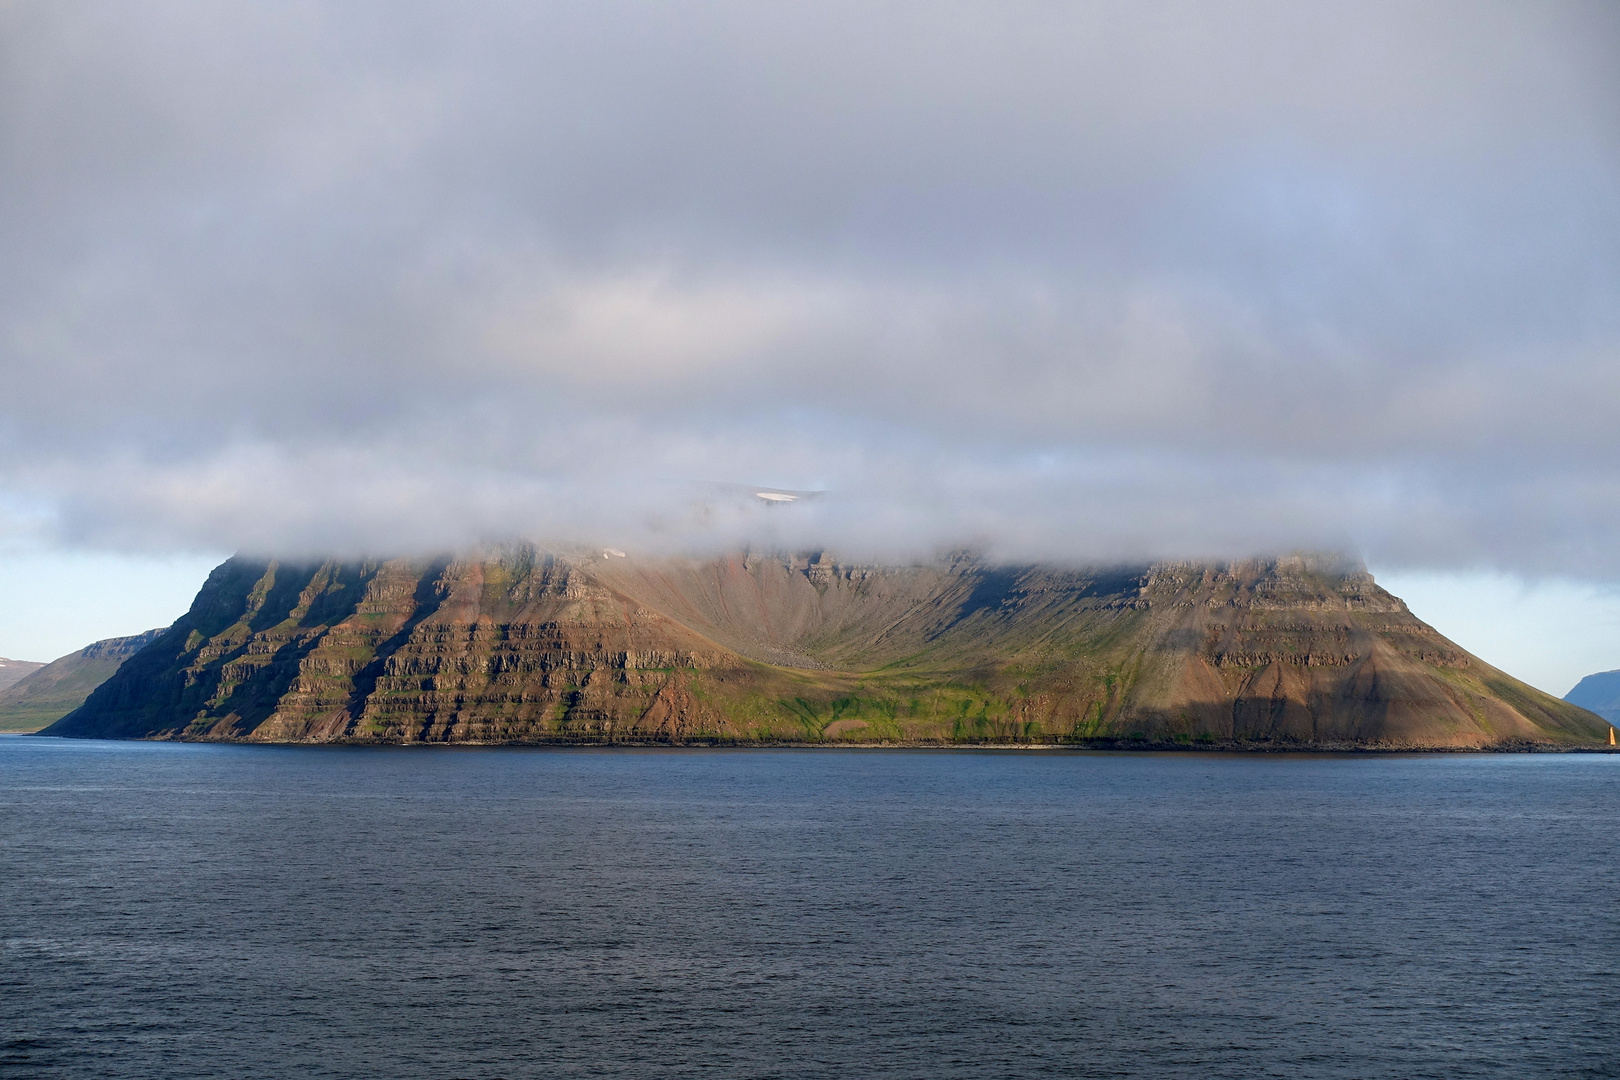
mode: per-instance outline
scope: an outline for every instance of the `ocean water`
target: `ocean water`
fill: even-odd
[[[1620,1075],[1620,757],[1587,755],[1279,756],[986,752],[340,749],[138,744],[0,737],[0,1076],[148,1078],[227,1077],[1591,1077]]]

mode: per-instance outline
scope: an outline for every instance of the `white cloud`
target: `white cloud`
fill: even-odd
[[[34,508],[0,529],[126,549],[401,549],[506,533],[658,544],[734,542],[767,518],[694,519],[683,477],[833,488],[838,496],[767,519],[778,539],[894,551],[976,541],[1005,552],[1084,559],[1343,544],[1396,564],[1620,578],[1620,437],[1611,419],[1620,394],[1620,76],[1612,63],[1620,21],[1605,5],[983,4],[882,5],[106,5],[61,2],[0,8],[0,457],[0,497]]]
[[[670,384],[697,377],[735,376],[739,368],[759,368],[761,359],[780,355],[794,337],[808,336],[838,308],[833,299],[781,285],[736,281],[711,284],[674,281],[671,274],[653,269],[593,280],[562,272],[534,276],[518,275],[504,286],[494,308],[480,313],[485,332],[467,336],[485,347],[493,359],[510,361],[505,374],[621,389],[630,395],[667,392]]]

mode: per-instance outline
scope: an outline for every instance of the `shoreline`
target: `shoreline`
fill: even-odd
[[[1385,754],[1618,754],[1620,746],[1522,742],[1468,746],[1443,746],[1403,744],[1213,741],[1189,742],[1115,739],[1102,739],[1036,743],[901,741],[871,742],[794,741],[578,739],[487,741],[465,740],[413,740],[387,741],[348,739],[313,741],[276,741],[247,739],[97,738],[44,736],[79,741],[98,741],[282,747],[378,748],[520,748],[662,750],[798,750],[821,751],[856,750],[1059,752],[1283,754],[1381,755]],[[0,732],[0,736],[30,737],[43,736],[38,732]]]

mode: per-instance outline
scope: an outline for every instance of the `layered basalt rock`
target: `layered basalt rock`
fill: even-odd
[[[967,554],[904,567],[849,566],[827,552],[788,556],[747,553],[709,560],[543,551],[521,545],[439,560],[300,563],[232,559],[211,574],[190,612],[49,732],[79,736],[280,741],[436,742],[1019,743],[1143,741],[1152,743],[1452,747],[1595,742],[1608,731],[1597,717],[1512,679],[1442,638],[1352,562],[1319,557],[1106,569],[990,566]]]

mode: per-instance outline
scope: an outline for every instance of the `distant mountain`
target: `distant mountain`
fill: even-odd
[[[79,707],[93,691],[115,673],[123,661],[160,636],[163,630],[153,630],[139,635],[101,640],[47,664],[31,664],[32,672],[0,692],[0,731],[34,731],[44,727]]]
[[[0,658],[0,692],[36,671],[45,666],[43,662],[31,662]]]
[[[1620,724],[1620,669],[1585,676],[1563,699],[1595,713],[1613,723]]]
[[[1472,656],[1416,618],[1357,564],[1329,556],[1105,568],[990,565],[964,554],[906,566],[849,565],[827,551],[796,555],[744,553],[713,559],[639,557],[610,549],[551,551],[518,544],[432,560],[300,563],[233,558],[212,572],[189,611],[48,732],[83,737],[370,743],[550,743],[1242,745],[1280,747],[1453,747],[1595,745],[1608,734],[1601,718],[1522,683]]]

